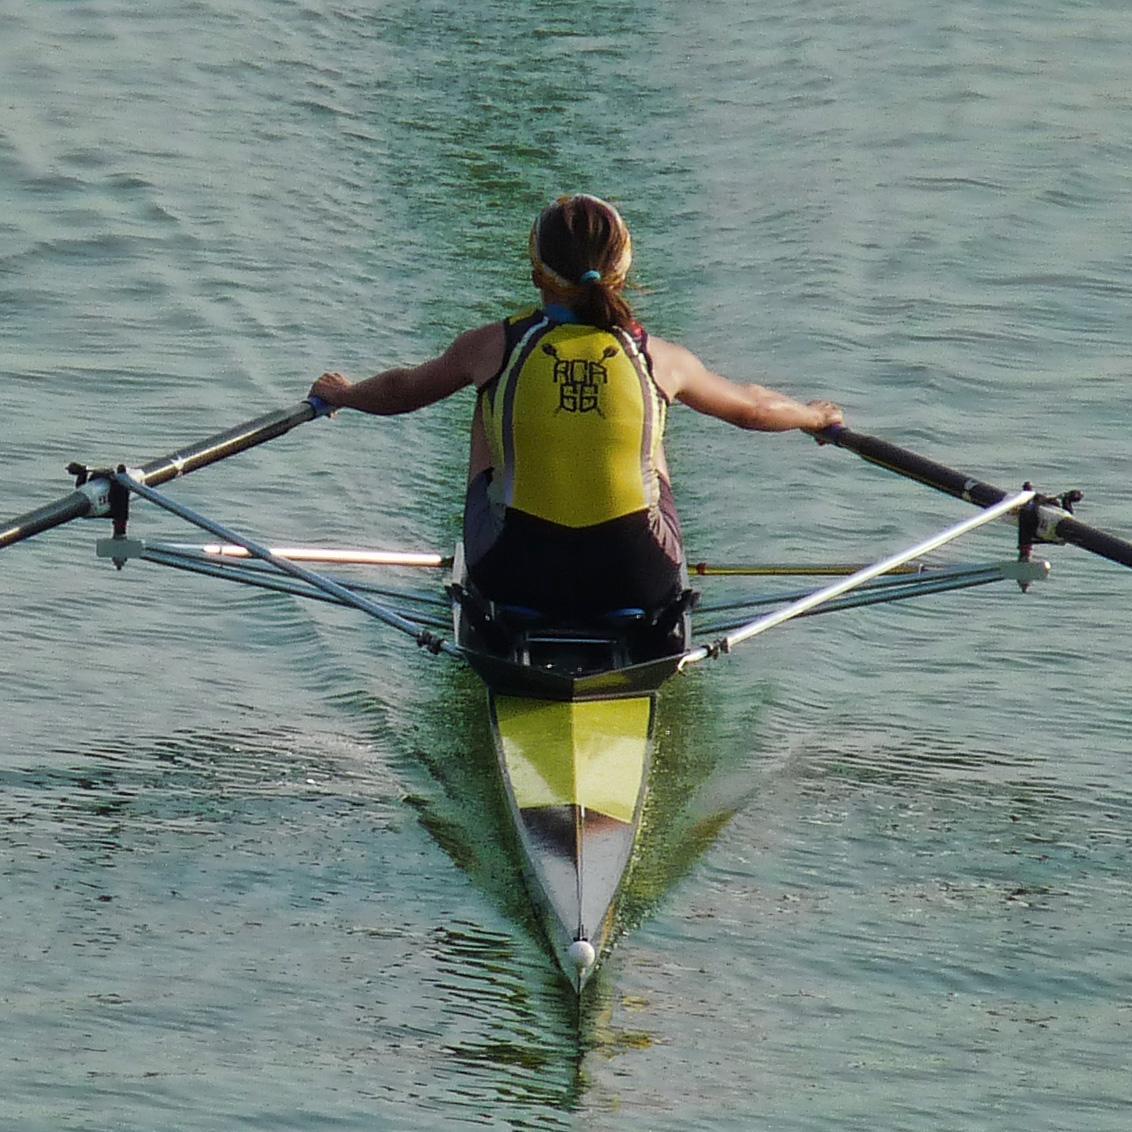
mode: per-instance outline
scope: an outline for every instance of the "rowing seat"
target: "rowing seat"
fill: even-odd
[[[581,618],[563,618],[562,614],[523,604],[488,600],[471,586],[455,584],[448,589],[483,648],[520,664],[564,666],[576,672],[602,671],[680,653],[685,647],[686,611],[693,606],[698,595],[692,590],[682,590],[672,601],[654,611],[635,606],[614,608]]]
[[[516,627],[531,628],[543,625],[554,625],[574,630],[600,627],[620,630],[644,621],[648,615],[645,609],[637,607],[629,607],[600,612],[582,622],[566,623],[551,614],[533,607],[497,602],[491,604],[491,614],[496,620]]]

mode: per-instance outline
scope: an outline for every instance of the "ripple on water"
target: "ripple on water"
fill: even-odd
[[[13,1055],[0,1061],[2,1104],[31,1130],[85,1120],[100,1127],[603,1127],[948,1128],[1125,1129],[1128,1009],[1128,640],[1124,580],[1054,547],[1055,577],[1024,599],[996,591],[812,620],[678,684],[649,816],[652,852],[638,860],[618,943],[579,1020],[534,928],[501,823],[479,690],[338,611],[90,561],[91,524],[5,553],[0,743],[1,994]],[[600,0],[585,13],[504,5],[343,7],[241,1],[221,6],[20,5],[4,16],[0,282],[8,409],[0,447],[8,514],[67,491],[65,463],[143,459],[297,397],[325,367],[361,373],[426,357],[467,326],[529,299],[522,249],[533,209],[560,190],[589,189],[618,199],[633,226],[645,321],[735,376],[845,401],[851,421],[996,482],[1088,488],[1083,517],[1120,527],[1127,497],[1128,14],[1122,5],[1004,4],[927,9],[793,4],[633,7]],[[407,419],[327,421],[170,488],[177,496],[253,533],[286,539],[447,549],[455,539],[469,396]],[[795,437],[738,437],[673,410],[670,451],[689,540],[701,557],[865,558],[955,519],[962,507]],[[980,559],[1012,554],[1009,535],[971,544]],[[137,534],[173,533],[138,506]]]

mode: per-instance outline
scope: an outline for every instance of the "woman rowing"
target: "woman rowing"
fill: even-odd
[[[683,547],[663,446],[667,407],[676,401],[737,426],[760,431],[819,430],[842,422],[842,411],[830,401],[801,402],[758,385],[741,385],[713,372],[685,347],[645,334],[623,293],[632,256],[629,230],[614,207],[591,195],[561,197],[538,215],[530,234],[532,277],[543,304],[460,335],[441,355],[418,366],[392,368],[355,384],[336,371],[321,375],[310,392],[332,405],[383,416],[414,411],[470,386],[477,388],[463,534],[469,577],[484,598],[532,606],[560,616],[580,617],[630,605],[657,611],[679,594]]]

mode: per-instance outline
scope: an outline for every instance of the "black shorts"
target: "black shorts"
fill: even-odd
[[[623,608],[660,609],[681,592],[682,536],[670,486],[661,478],[660,505],[655,511],[639,511],[597,525],[580,528],[564,527],[510,508],[497,517],[486,492],[492,474],[486,471],[469,485],[464,518],[464,541],[470,579],[483,596],[491,600],[532,607],[554,615],[579,618]]]

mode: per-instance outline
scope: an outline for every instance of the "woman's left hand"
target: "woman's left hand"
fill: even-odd
[[[815,414],[817,418],[815,424],[806,430],[816,432],[832,426],[840,426],[844,424],[844,414],[841,407],[832,402],[825,400],[816,400],[808,402],[808,406]]]

